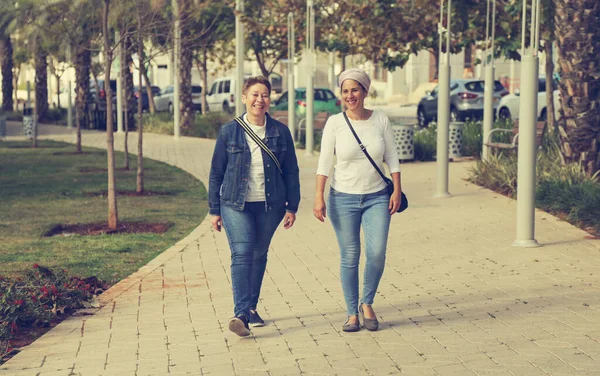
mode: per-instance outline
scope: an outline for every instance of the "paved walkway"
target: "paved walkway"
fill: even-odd
[[[1,367],[0,375],[312,375],[600,375],[600,243],[584,232],[545,213],[537,212],[537,239],[544,247],[530,249],[514,248],[516,205],[512,200],[464,182],[470,163],[451,163],[450,199],[433,199],[435,163],[403,164],[403,186],[412,203],[409,211],[393,217],[386,268],[374,305],[382,324],[378,332],[342,333],[345,312],[339,277],[339,254],[330,223],[322,224],[311,216],[317,157],[308,158],[299,153],[303,199],[296,224],[290,231],[279,230],[274,238],[259,309],[269,325],[254,330],[254,337],[240,338],[227,331],[227,323],[232,313],[229,271],[230,258],[225,233],[213,233],[206,218],[194,232],[141,269],[106,292],[102,297],[103,307],[89,315],[75,315],[54,328]],[[145,135],[145,155],[183,168],[206,183],[213,144],[211,140]],[[105,147],[105,134],[85,132],[84,145]],[[73,141],[65,128],[43,127],[52,139]],[[116,147],[121,149],[122,135],[116,135]],[[135,152],[135,134],[128,149]]]

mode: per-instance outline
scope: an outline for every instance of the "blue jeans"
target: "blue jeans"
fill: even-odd
[[[362,304],[372,305],[384,269],[388,235],[391,216],[389,212],[389,196],[386,189],[375,193],[367,194],[348,194],[337,191],[332,188],[329,195],[327,208],[329,217],[334,228],[340,249],[341,257],[341,269],[340,274],[348,315],[358,315],[358,294],[359,282],[358,273],[361,248],[360,237],[361,224],[365,235],[366,261],[363,280]]]
[[[285,214],[285,206],[266,211],[265,201],[261,202],[246,202],[243,211],[238,211],[226,205],[221,206],[222,223],[227,235],[231,252],[231,274],[234,304],[234,316],[249,316],[249,310],[256,310],[267,262],[267,252],[274,233]]]

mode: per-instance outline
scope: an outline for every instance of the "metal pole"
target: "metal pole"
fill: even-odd
[[[449,131],[450,105],[450,70],[449,57],[450,11],[451,1],[449,0],[448,5],[447,26],[447,39],[446,58],[442,59],[440,54],[438,69],[438,117],[437,140],[437,179],[436,192],[433,197],[439,198],[450,197],[448,190],[449,160]],[[440,13],[440,26],[442,25],[443,11],[443,0],[441,0]],[[440,32],[440,41],[443,35]],[[441,50],[442,43],[440,42],[439,46]]]
[[[516,239],[512,246],[529,247],[535,247],[540,245],[535,239],[535,200],[536,166],[536,147],[537,95],[539,60],[535,48],[537,41],[530,39],[530,48],[525,50],[526,54],[522,58],[521,64],[520,97],[521,102],[519,116],[518,161],[517,202],[517,224]],[[532,18],[536,17],[537,12],[536,8],[537,2],[532,0]],[[531,25],[530,33],[535,34],[539,19]]]
[[[236,0],[236,19],[235,23],[236,57],[236,78],[235,93],[234,97],[235,101],[235,112],[237,116],[241,116],[244,112],[244,109],[242,101],[242,89],[244,82],[244,53],[245,47],[244,42],[244,26],[241,20],[241,15],[244,11],[244,0]]]
[[[296,141],[295,122],[295,84],[294,80],[295,58],[295,40],[294,19],[293,14],[291,11],[288,15],[288,86],[288,126],[294,141]]]
[[[172,0],[174,23],[174,48],[173,71],[174,78],[173,81],[173,105],[174,127],[174,138],[177,139],[180,137],[180,55],[181,44],[180,35],[180,17],[178,0]]]
[[[335,91],[335,85],[336,87],[335,78],[335,54],[332,50],[329,53],[329,59],[328,63],[329,67],[328,74],[329,87],[331,91]]]
[[[71,46],[72,45],[68,44],[67,49],[67,62],[69,66],[69,73],[67,76],[67,99],[68,103],[67,107],[68,111],[67,116],[67,128],[73,128],[73,118],[72,114],[73,110],[72,101],[72,86],[71,73],[72,69],[71,58]]]
[[[314,89],[313,85],[314,75],[314,59],[313,55],[314,51],[314,25],[313,0],[307,0],[307,43],[306,47],[307,51],[306,55],[307,67],[306,104],[305,140],[305,152],[306,156],[313,156],[314,140]]]
[[[123,98],[122,94],[123,90],[122,79],[121,65],[122,55],[122,44],[119,43],[116,52],[114,62],[117,67],[116,84],[116,103],[117,125],[117,132],[120,133],[124,132],[123,123]],[[120,37],[118,32],[115,32],[115,41],[118,42]],[[105,78],[105,85],[109,84]],[[106,98],[107,101],[113,98]],[[108,113],[107,116],[111,116]]]
[[[485,60],[485,74],[484,97],[484,112],[483,127],[482,158],[484,161],[488,161],[490,150],[485,144],[493,127],[494,113],[493,101],[495,68],[494,63],[494,54],[493,49],[494,43],[493,39],[495,34],[493,29],[495,26],[495,0],[494,1],[494,6],[491,14],[492,22],[492,31],[488,34],[487,32],[490,22],[489,12],[486,21],[486,36],[491,34],[491,41],[486,40],[486,44],[491,45],[491,50]],[[489,4],[490,0],[488,0],[488,10],[489,8]]]

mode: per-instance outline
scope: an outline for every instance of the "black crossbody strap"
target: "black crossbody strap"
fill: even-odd
[[[267,153],[276,165],[280,173],[283,174],[280,163],[277,158],[274,154],[268,147],[260,138],[241,117],[237,117],[235,120],[253,140]]]
[[[373,166],[377,171],[383,180],[386,181],[386,177],[385,176],[377,165],[368,153],[365,147],[362,143],[360,139],[354,130],[348,117],[347,116],[346,112],[344,110],[343,114],[346,121],[351,131],[356,139],[358,143],[360,148]]]

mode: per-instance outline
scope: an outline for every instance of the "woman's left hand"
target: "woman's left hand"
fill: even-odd
[[[399,208],[401,204],[401,195],[402,191],[398,190],[395,190],[390,197],[389,204],[389,209],[390,215],[392,215],[396,213]]]
[[[283,220],[284,228],[287,229],[291,228],[295,222],[296,218],[296,214],[295,213],[287,212],[286,213]]]

